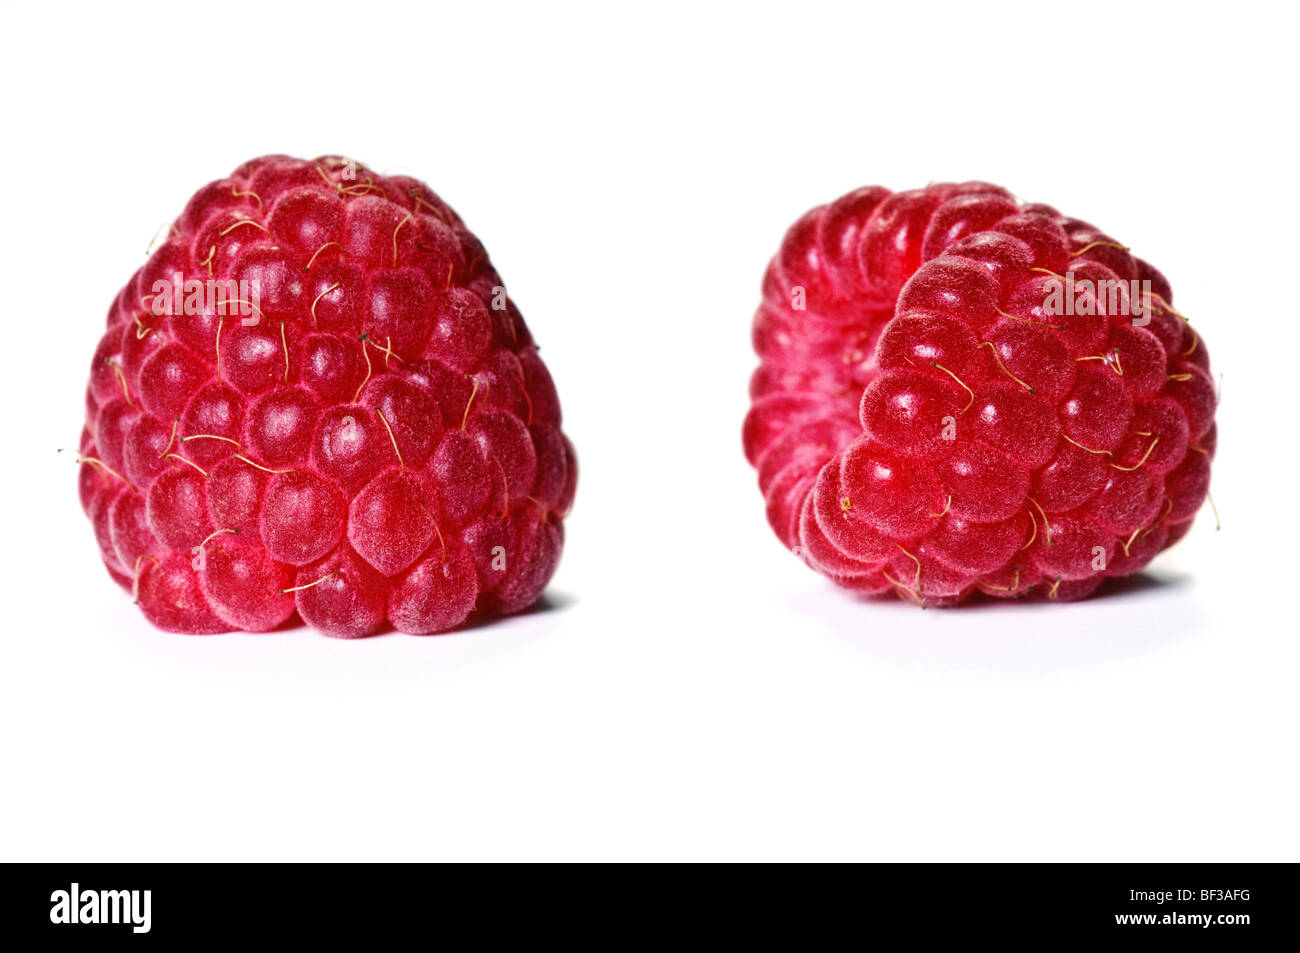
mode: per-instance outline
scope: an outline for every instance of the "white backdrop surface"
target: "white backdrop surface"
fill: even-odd
[[[1297,860],[1297,627],[1294,620],[1296,359],[1293,9],[1245,2],[1202,16],[1194,5],[886,4],[427,5],[106,4],[72,14],[33,4],[6,12],[3,121],[9,170],[0,247],[10,332],[4,374],[4,625],[0,645],[0,853],[6,859],[738,859]],[[76,498],[73,460],[86,371],[108,306],[156,232],[200,185],[265,152],[344,155],[427,180],[483,240],[535,334],[557,382],[582,472],[564,558],[542,611],[446,637],[332,641],[306,631],[189,639],[152,630],[104,572]],[[1223,389],[1214,487],[1223,529],[1206,508],[1188,538],[1124,591],[1075,605],[922,611],[903,603],[859,604],[803,567],[772,537],[740,440],[760,275],[789,223],[807,209],[867,183],[899,189],[976,177],[1097,223],[1164,271],[1209,348]]]

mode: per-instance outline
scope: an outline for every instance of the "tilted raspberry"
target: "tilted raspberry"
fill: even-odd
[[[557,392],[525,325],[482,246],[452,209],[422,183],[406,177],[383,177],[336,156],[307,161],[272,155],[252,161],[196,192],[163,243],[116,297],[90,370],[79,491],[109,573],[161,629],[187,633],[273,629],[295,615],[330,636],[355,637],[375,633],[387,619],[401,632],[427,634],[454,628],[476,610],[486,616],[520,611],[536,600],[557,566],[577,475],[573,448],[562,432]]]
[[[1042,205],[1021,205],[1004,189],[976,182],[895,193],[876,187],[861,189],[808,213],[792,226],[766,274],[753,339],[762,363],[751,380],[752,406],[744,424],[744,448],[757,472],[770,523],[784,544],[839,585],[867,594],[895,593],[924,605],[955,605],[977,591],[999,597],[1082,598],[1110,577],[1132,574],[1183,536],[1208,493],[1216,401],[1205,344],[1172,305],[1172,291],[1162,274],[1089,224]]]

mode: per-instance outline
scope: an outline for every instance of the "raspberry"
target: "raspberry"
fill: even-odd
[[[1172,305],[1172,291],[1161,273],[1092,226],[1043,205],[1021,205],[1005,189],[973,181],[895,193],[876,187],[860,189],[803,216],[791,227],[765,276],[752,336],[761,364],[752,378],[743,444],[766,500],[769,522],[783,543],[840,586],[873,596],[890,592],[923,605],[955,605],[978,592],[999,598],[1082,599],[1107,579],[1139,572],[1157,552],[1181,539],[1208,493],[1216,400],[1204,342]]]
[[[429,634],[457,627],[475,611],[487,616],[520,611],[536,600],[557,566],[576,481],[575,452],[561,430],[560,401],[535,344],[482,246],[448,205],[416,179],[384,177],[336,156],[307,161],[272,155],[252,161],[195,194],[163,243],[116,297],[91,365],[79,491],[109,575],[135,596],[147,619],[164,630],[187,633],[274,629],[296,615],[328,636],[357,637],[375,633],[387,621],[402,632]]]

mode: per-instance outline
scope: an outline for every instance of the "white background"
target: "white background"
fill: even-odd
[[[0,855],[6,859],[676,859],[713,858],[1297,860],[1297,700],[1295,404],[1297,369],[1294,11],[1239,2],[1203,15],[1191,4],[935,4],[561,6],[251,4],[102,4],[78,13],[30,3],[5,10],[3,282],[9,345],[3,371],[3,628],[0,632]],[[192,638],[155,632],[105,574],[76,498],[74,460],[85,377],[107,308],[154,236],[199,186],[266,152],[339,153],[429,181],[486,243],[554,371],[583,469],[565,555],[544,611],[449,637],[333,641],[308,632]],[[901,187],[982,177],[1096,223],[1163,269],[1207,344],[1224,389],[1214,487],[1223,531],[1206,508],[1188,539],[1152,564],[1147,584],[1080,605],[943,610],[855,602],[799,564],[772,536],[738,437],[753,360],[747,335],[765,263],[796,216],[863,183]]]

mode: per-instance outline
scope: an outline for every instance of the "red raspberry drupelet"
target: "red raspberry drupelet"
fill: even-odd
[[[1208,493],[1215,443],[1215,395],[1205,343],[1172,305],[1172,291],[1162,274],[1098,229],[1043,205],[1022,205],[1000,187],[972,181],[898,193],[866,187],[810,212],[793,225],[767,271],[752,339],[762,363],[751,380],[752,406],[743,428],[745,454],[757,470],[770,524],[785,545],[842,587],[868,594],[894,593],[923,605],[956,605],[977,591],[996,597],[1082,598],[1109,578],[1135,573],[1185,534]]]
[[[384,177],[335,156],[308,161],[273,155],[252,161],[196,193],[157,250],[117,296],[91,364],[79,489],[106,567],[156,627],[182,633],[273,630],[296,614],[328,636],[357,637],[375,633],[387,620],[400,631],[423,635],[452,629],[475,611],[487,616],[520,611],[536,601],[557,565],[576,480],[574,450],[563,434],[557,392],[531,336],[479,242],[446,203],[414,178]]]

